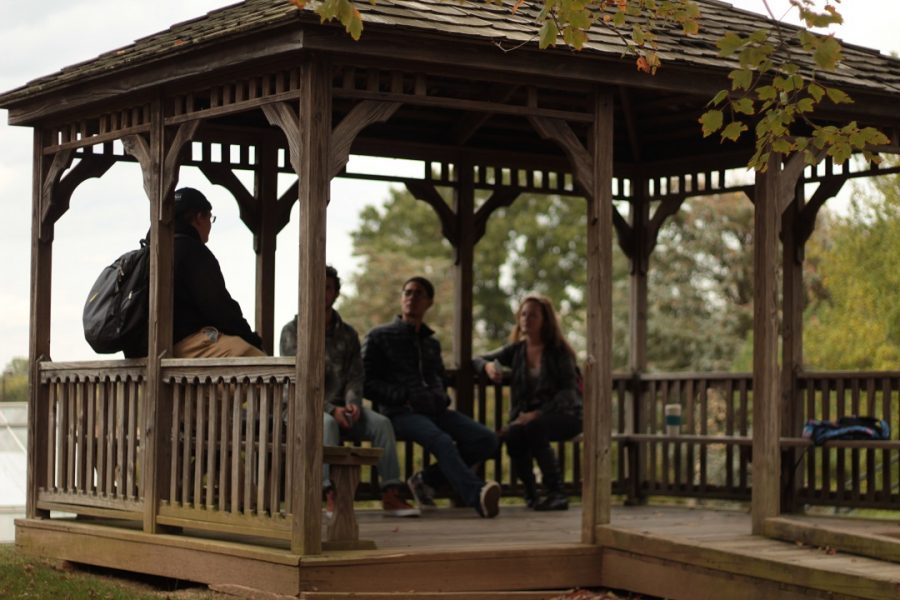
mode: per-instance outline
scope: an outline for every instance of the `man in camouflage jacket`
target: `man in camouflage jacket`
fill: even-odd
[[[381,482],[383,508],[386,514],[399,517],[418,516],[420,511],[403,500],[404,485],[401,479],[393,427],[389,419],[363,405],[364,374],[358,334],[349,324],[345,323],[333,306],[340,292],[340,279],[334,267],[326,266],[326,316],[325,395],[323,444],[327,446],[340,446],[342,437],[353,440],[370,440],[374,446],[384,450],[377,467]],[[282,328],[280,350],[282,356],[295,356],[297,347],[297,321],[296,316]],[[323,476],[327,496],[331,499],[328,465],[325,464]]]

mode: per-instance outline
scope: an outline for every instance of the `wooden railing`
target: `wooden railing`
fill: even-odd
[[[162,360],[162,373],[166,430],[158,444],[164,476],[157,484],[160,496],[158,524],[284,539],[291,537],[291,453],[287,452],[295,382],[293,359]],[[741,500],[750,500],[751,472],[752,381],[750,374],[691,374],[615,375],[613,379],[613,492],[635,503],[654,495]],[[141,432],[147,431],[143,413],[146,363],[134,360],[79,363],[40,363],[41,404],[31,430],[35,436],[36,509],[141,521],[144,509]],[[785,474],[797,477],[785,491],[795,503],[895,509],[900,501],[900,444],[896,434],[900,412],[900,373],[808,373],[797,376],[799,420],[836,418],[845,415],[869,415],[887,420],[894,431],[892,442],[835,442],[815,448],[797,435],[782,439]],[[509,418],[509,387],[482,379],[476,381],[473,418],[496,430]],[[577,438],[556,444],[568,492],[580,494],[581,440]],[[483,466],[485,476],[501,482],[509,495],[521,493],[503,450]],[[405,477],[433,459],[411,443],[400,443],[401,464]],[[677,434],[666,432],[665,405],[679,404],[683,422]],[[379,498],[374,469],[367,468],[358,498]]]
[[[637,392],[639,400],[613,434],[628,451],[627,487],[626,492],[631,501],[639,501],[649,495],[683,496],[737,500],[750,500],[749,464],[750,428],[751,423],[752,379],[750,374],[708,373],[704,374],[653,374],[632,378],[627,383],[628,394],[621,392],[616,396],[618,405],[628,414],[630,398]],[[666,433],[665,408],[668,403],[681,406],[681,426],[676,435]]]
[[[291,453],[285,451],[293,412],[290,400],[294,395],[295,373],[293,361],[286,359],[268,359],[264,365],[259,359],[193,360],[168,359],[162,361],[162,378],[171,393],[171,433],[167,436],[168,448],[169,479],[164,486],[158,520],[163,525],[200,527],[213,530],[284,539],[290,539]]]
[[[864,507],[896,510],[900,504],[900,444],[897,440],[900,412],[900,372],[854,373],[805,373],[798,376],[798,401],[804,423],[807,419],[836,419],[842,416],[870,416],[886,420],[892,430],[892,441],[830,442],[819,448],[801,442],[795,458],[795,474],[798,478],[797,498],[801,503],[853,508]]]
[[[141,456],[140,416],[142,411],[145,366],[143,361],[110,361],[101,363],[40,363],[40,384],[45,387],[47,403],[39,412],[46,421],[31,427],[36,436],[35,447],[42,460],[37,463],[34,477],[37,487],[36,507],[40,510],[59,510],[83,514],[130,519],[140,518],[143,502],[140,472]]]

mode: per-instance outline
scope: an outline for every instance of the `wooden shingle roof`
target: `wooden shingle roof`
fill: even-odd
[[[138,40],[134,43],[34,80],[21,87],[0,95],[0,106],[5,106],[71,85],[124,72],[132,68],[172,59],[213,44],[232,41],[249,35],[296,25],[317,26],[318,16],[308,10],[300,11],[287,0],[245,0]],[[509,50],[520,45],[537,47],[536,6],[526,4],[513,14],[511,0],[498,4],[468,1],[452,2],[445,0],[378,0],[375,5],[363,0],[357,3],[367,32],[376,30],[445,37],[463,43],[467,41],[487,42]],[[763,17],[716,0],[697,0],[702,11],[701,34],[688,39],[676,31],[664,32],[658,36],[659,52],[664,63],[718,71],[730,68],[733,64],[717,55],[715,40],[728,30],[743,34],[771,24]],[[900,61],[873,50],[855,46],[845,46],[845,60],[837,72],[827,74],[828,80],[848,88],[860,88],[872,93],[892,95],[900,93]],[[583,50],[576,54],[562,47],[549,51],[585,59],[601,56],[606,59],[623,57],[623,41],[613,33],[596,26],[591,32]]]

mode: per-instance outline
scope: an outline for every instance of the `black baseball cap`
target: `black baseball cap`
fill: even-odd
[[[196,189],[188,187],[178,189],[174,193],[174,198],[175,216],[178,217],[186,214],[190,212],[209,212],[212,208],[211,204],[207,199],[203,193]]]

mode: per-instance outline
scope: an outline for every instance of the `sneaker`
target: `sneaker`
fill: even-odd
[[[407,502],[401,495],[401,489],[393,486],[385,489],[382,496],[382,508],[385,516],[400,517],[420,517],[421,511]]]
[[[479,504],[475,507],[480,517],[489,518],[496,517],[499,512],[499,502],[501,495],[501,486],[495,481],[489,481],[481,488],[479,500]]]
[[[437,507],[434,500],[434,490],[424,482],[423,471],[418,471],[407,480],[407,485],[418,508],[422,511],[426,511],[435,510]]]
[[[333,518],[335,509],[335,491],[333,487],[328,487],[325,492],[326,507],[325,510],[325,517],[329,520]]]
[[[533,508],[537,511],[555,511],[568,510],[568,499],[562,492],[557,491],[553,492],[550,492],[544,497],[539,500]]]

